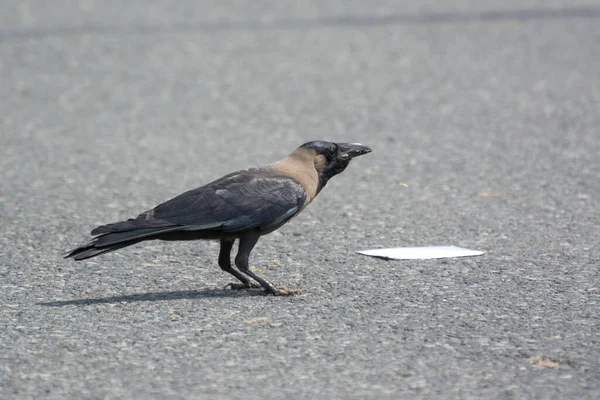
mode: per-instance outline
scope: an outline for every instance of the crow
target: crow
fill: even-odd
[[[272,284],[249,269],[249,255],[260,237],[276,230],[301,212],[320,192],[332,177],[344,171],[353,158],[373,151],[369,147],[356,143],[336,143],[324,141],[311,141],[302,145],[283,159],[264,166],[231,173],[206,185],[186,192],[130,219],[97,227],[90,232],[94,237],[91,241],[68,252],[64,257],[82,260],[120,249],[147,240],[220,240],[218,263],[221,269],[236,277],[242,283],[232,283],[226,286],[233,289],[262,288],[269,294],[284,294]],[[240,240],[235,260],[236,270],[231,264],[231,249],[236,239]]]

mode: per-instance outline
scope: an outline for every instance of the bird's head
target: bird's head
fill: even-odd
[[[319,174],[320,186],[321,190],[330,178],[344,171],[352,159],[371,152],[372,150],[368,147],[358,143],[336,143],[324,141],[310,141],[299,147],[314,152],[314,165]]]

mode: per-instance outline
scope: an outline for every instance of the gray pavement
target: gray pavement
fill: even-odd
[[[600,2],[540,1],[236,1],[3,1],[0,21],[0,399],[154,398],[171,399],[458,398],[599,398],[600,389],[600,72]],[[355,160],[296,220],[258,242],[251,264],[281,286],[304,289],[303,295],[283,298],[220,290],[230,279],[216,266],[216,243],[148,243],[80,263],[61,259],[62,252],[87,240],[92,227],[132,216],[184,190],[199,186],[228,172],[277,160],[305,140],[359,141],[373,147],[373,153]],[[420,261],[384,261],[354,254],[362,248],[451,244],[487,251],[478,258]]]

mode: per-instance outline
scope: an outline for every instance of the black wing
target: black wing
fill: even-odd
[[[231,174],[200,188],[186,192],[140,215],[136,218],[95,228],[91,233],[97,236],[86,244],[68,252],[65,257],[73,257],[77,260],[82,260],[125,247],[146,240],[159,238],[166,234],[177,232],[211,231],[233,233],[257,228],[265,233],[277,228],[295,215],[302,207],[306,198],[306,194],[302,186],[291,178],[266,169],[252,169]]]
[[[184,193],[130,220],[96,228],[91,234],[102,234],[122,232],[135,230],[140,232],[157,230],[165,232],[176,230],[194,231],[203,230],[215,230],[225,232],[237,232],[257,228],[263,231],[274,229],[297,213],[305,202],[306,194],[302,186],[291,178],[269,170],[261,169],[251,169],[230,174],[205,186]]]

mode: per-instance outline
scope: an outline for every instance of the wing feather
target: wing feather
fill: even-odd
[[[102,235],[120,232],[153,229],[160,231],[170,231],[179,228],[186,231],[211,230],[226,232],[237,232],[257,228],[263,231],[271,230],[284,223],[300,210],[306,199],[306,194],[302,186],[292,178],[267,169],[250,169],[231,174],[204,186],[184,193],[141,214],[137,218],[96,228],[92,233]]]

